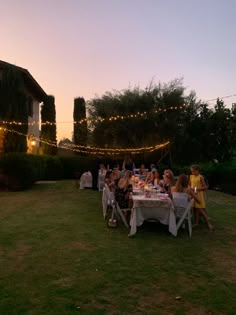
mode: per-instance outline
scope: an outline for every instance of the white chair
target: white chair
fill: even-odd
[[[126,228],[129,228],[129,226],[126,220],[124,213],[131,210],[132,209],[127,208],[125,209],[121,209],[119,206],[118,202],[116,202],[115,205],[115,209],[116,213],[120,218],[124,224]]]
[[[115,206],[115,201],[114,192],[111,192],[107,184],[104,184],[103,192],[102,196],[102,200],[103,214],[104,219],[106,218],[108,206],[111,206],[113,209]]]
[[[121,209],[118,204],[118,202],[116,202],[114,192],[111,192],[107,184],[104,184],[102,199],[103,212],[103,216],[105,220],[106,219],[108,207],[110,206],[112,209],[111,219],[112,221],[116,218],[120,218],[124,224],[126,228],[129,228],[129,226],[126,220],[125,216],[123,212],[130,210],[131,209]]]
[[[176,223],[177,231],[178,233],[179,228],[183,225],[186,220],[188,224],[189,237],[190,236],[191,238],[192,232],[192,220],[191,222],[192,216],[192,210],[194,202],[194,198],[189,201],[188,200],[188,195],[184,193],[173,193],[173,203],[176,211],[177,225]]]
[[[98,181],[98,189],[99,191],[103,191],[104,186],[105,184],[104,179],[105,181],[106,171],[105,173],[101,173],[99,170]]]
[[[80,189],[88,188],[92,188],[92,175],[90,171],[83,173],[80,178]]]

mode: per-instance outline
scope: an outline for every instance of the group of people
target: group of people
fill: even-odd
[[[187,200],[194,198],[194,226],[199,225],[199,219],[201,215],[207,224],[209,230],[212,231],[214,230],[214,226],[210,222],[206,210],[205,192],[208,188],[208,185],[207,185],[203,175],[200,174],[200,169],[198,165],[193,165],[190,167],[191,173],[189,177],[185,174],[182,174],[179,176],[175,185],[171,187],[171,191],[173,200],[174,203],[176,194],[181,194],[185,196]]]
[[[133,189],[132,184],[132,176],[137,174],[144,184],[150,185],[159,189],[160,192],[168,194],[175,204],[176,199],[181,195],[182,198],[186,198],[186,203],[193,198],[194,200],[194,226],[197,226],[201,215],[203,217],[210,231],[214,230],[213,226],[210,222],[206,210],[205,191],[209,188],[204,178],[200,173],[200,169],[197,164],[190,167],[191,175],[181,174],[176,179],[172,170],[168,169],[164,170],[162,177],[155,164],[151,164],[148,170],[143,163],[138,170],[130,157],[126,157],[122,166],[122,170],[119,169],[119,165],[117,165],[111,170],[107,170],[104,181],[112,192],[114,192],[116,200],[121,208],[132,208],[132,199],[130,195]]]
[[[208,188],[208,186],[204,178],[200,173],[199,165],[193,165],[190,167],[191,175],[182,174],[177,177],[177,181],[172,170],[168,169],[164,170],[163,175],[160,174],[158,168],[155,164],[151,164],[149,168],[146,168],[144,164],[140,164],[140,168],[136,168],[131,156],[128,156],[124,159],[121,170],[118,164],[115,164],[111,170],[110,166],[104,167],[106,166],[100,162],[98,177],[102,175],[104,182],[109,188],[110,191],[114,193],[116,200],[121,208],[132,208],[132,199],[130,196],[133,190],[133,185],[132,176],[134,175],[138,176],[143,185],[150,185],[155,188],[159,189],[160,193],[166,193],[173,200],[174,205],[179,196],[186,199],[186,203],[193,198],[194,200],[194,226],[198,226],[200,217],[201,215],[203,217],[210,231],[214,230],[213,226],[210,222],[206,211],[205,192]],[[98,184],[99,186],[99,179]]]

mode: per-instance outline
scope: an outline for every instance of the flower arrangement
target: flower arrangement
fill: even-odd
[[[144,189],[144,182],[140,181],[138,183],[138,188],[140,189]]]

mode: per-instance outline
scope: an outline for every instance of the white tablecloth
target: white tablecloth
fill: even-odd
[[[168,225],[170,233],[175,236],[177,235],[176,218],[172,201],[168,198],[162,201],[158,196],[150,198],[146,198],[145,195],[133,195],[133,208],[131,214],[130,225],[131,227],[129,236],[135,235],[137,231],[137,227],[142,225],[145,220],[150,219],[155,219],[163,224]]]

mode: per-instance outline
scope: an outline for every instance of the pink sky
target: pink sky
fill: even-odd
[[[61,121],[73,121],[73,106],[74,98],[80,96],[88,100],[107,91],[118,90],[137,85],[144,87],[152,80],[166,82],[176,78],[184,77],[184,84],[188,91],[195,90],[199,98],[206,100],[231,94],[236,94],[235,78],[236,68],[235,60],[236,50],[235,36],[236,22],[235,18],[236,4],[235,0],[165,0],[49,0],[45,1],[27,0],[0,0],[1,42],[0,59],[17,65],[27,69],[47,93],[55,96],[57,119],[58,140],[64,137],[71,137],[72,123],[62,124]],[[224,100],[230,107],[232,102],[236,102],[236,97]]]

